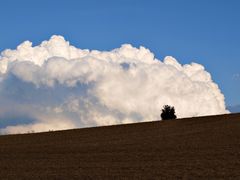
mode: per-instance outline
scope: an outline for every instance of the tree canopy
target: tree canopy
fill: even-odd
[[[167,105],[163,106],[163,107],[161,115],[162,120],[166,120],[175,119],[178,117],[175,115],[175,108],[172,106]]]

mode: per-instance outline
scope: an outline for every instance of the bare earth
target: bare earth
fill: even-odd
[[[104,127],[80,129],[54,132],[29,134],[0,136],[0,179],[73,179],[182,179],[240,179],[240,114],[193,118],[177,120],[163,121]]]

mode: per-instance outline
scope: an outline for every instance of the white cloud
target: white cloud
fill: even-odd
[[[50,129],[60,129],[89,126],[116,124],[154,120],[159,119],[160,111],[163,105],[167,104],[175,106],[176,112],[178,117],[186,117],[227,113],[225,106],[224,97],[216,84],[212,81],[211,76],[202,65],[195,63],[183,65],[179,64],[177,60],[170,56],[166,57],[163,62],[154,58],[154,54],[144,47],[135,48],[128,44],[123,45],[119,48],[111,51],[96,51],[84,50],[71,46],[62,36],[52,36],[50,40],[42,42],[39,46],[32,47],[32,43],[27,41],[19,45],[16,50],[6,50],[1,53],[0,62],[0,109],[0,120],[10,114],[25,114],[35,120],[29,123],[12,125],[11,122],[5,124],[1,131],[8,133],[24,132],[32,130],[37,131],[44,131]]]

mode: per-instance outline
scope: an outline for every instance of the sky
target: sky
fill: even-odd
[[[185,0],[118,0],[114,1],[110,0],[88,0],[84,1],[80,0],[43,0],[39,1],[27,0],[9,0],[0,2],[1,9],[0,14],[1,27],[0,30],[0,51],[10,48],[15,49],[21,43],[26,40],[30,40],[35,46],[55,34],[63,36],[75,46],[82,49],[88,49],[109,50],[120,47],[121,44],[128,43],[136,47],[142,45],[151,50],[158,59],[162,59],[166,56],[170,55],[175,57],[182,64],[196,62],[203,65],[207,71],[211,73],[213,79],[218,85],[225,97],[226,105],[235,105],[240,104],[240,72],[239,68],[240,64],[240,53],[239,49],[240,35],[240,25],[239,21],[240,17],[240,1],[236,0],[203,0],[199,1]]]

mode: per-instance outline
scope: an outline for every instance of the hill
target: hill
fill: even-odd
[[[8,135],[0,136],[0,179],[109,179],[161,179],[165,178],[170,179],[240,179],[240,114],[231,114],[225,115],[191,118],[176,120],[151,122],[123,125],[70,130],[42,133],[15,135]]]

